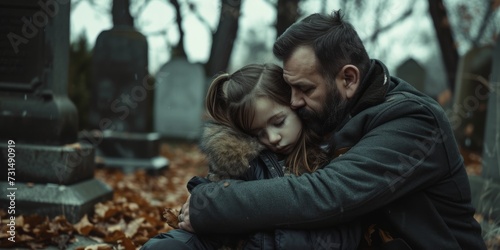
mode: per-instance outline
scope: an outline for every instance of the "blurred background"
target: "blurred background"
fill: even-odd
[[[243,0],[130,0],[130,11],[135,29],[147,38],[148,50],[148,73],[153,77],[158,75],[161,68],[177,55],[183,55],[191,63],[202,65],[207,79],[222,71],[232,71],[248,63],[276,62],[272,54],[273,41],[292,23],[312,13],[329,13],[340,8],[345,14],[345,18],[355,26],[366,47],[370,57],[379,59],[386,63],[391,73],[402,77],[424,92],[438,100],[444,107],[452,108],[453,97],[456,97],[460,59],[469,51],[494,45],[500,30],[499,0],[431,0],[427,1],[397,0],[364,1],[360,0]],[[79,124],[81,129],[88,129],[88,93],[91,80],[90,74],[92,51],[99,33],[113,28],[111,0],[71,0],[70,33],[71,44],[69,94],[79,111]],[[482,143],[470,141],[469,145]]]

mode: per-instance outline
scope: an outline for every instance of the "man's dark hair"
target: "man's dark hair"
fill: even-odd
[[[353,26],[348,22],[343,20],[343,15],[340,10],[334,11],[331,15],[313,14],[294,24],[287,29],[276,41],[273,48],[273,52],[276,57],[281,60],[286,61],[296,49],[301,46],[310,46],[314,51],[320,65],[319,70],[323,76],[333,79],[345,64],[352,64],[357,66],[360,71],[360,77],[363,77],[370,64],[368,55],[362,42]]]

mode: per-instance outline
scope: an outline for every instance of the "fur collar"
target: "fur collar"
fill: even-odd
[[[209,164],[209,173],[208,178],[212,181],[217,181],[223,179],[236,178],[242,175],[249,168],[251,160],[258,156],[260,152],[264,149],[263,145],[259,143],[257,139],[239,131],[237,131],[227,126],[212,121],[205,123],[199,146],[201,151],[206,154]]]

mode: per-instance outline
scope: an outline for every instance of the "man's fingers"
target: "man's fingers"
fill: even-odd
[[[189,196],[185,204],[184,203],[181,209],[182,220],[179,224],[179,228],[180,228],[187,231],[192,232],[194,233],[194,229],[192,227],[190,222],[189,211],[189,204],[190,196]]]

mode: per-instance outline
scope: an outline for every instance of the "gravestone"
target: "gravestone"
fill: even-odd
[[[166,158],[160,156],[160,138],[159,134],[152,132],[152,102],[154,94],[155,83],[148,74],[148,46],[146,37],[136,30],[133,25],[133,19],[129,12],[129,0],[114,0],[112,11],[114,25],[112,29],[101,32],[96,41],[93,52],[91,98],[91,106],[89,112],[89,123],[94,131],[85,135],[81,133],[79,137],[97,141],[97,153],[105,166],[122,168],[127,171],[132,171],[138,168],[151,169],[155,170],[164,168],[169,164]]]
[[[112,13],[114,25],[112,29],[101,32],[97,38],[93,52],[91,96],[92,100],[89,121],[93,128],[100,128],[103,119],[110,120],[115,131],[146,133],[151,131],[151,91],[154,87],[148,83],[148,46],[146,37],[133,28],[133,20],[129,13],[128,0],[114,0]]]
[[[425,90],[425,86],[426,72],[424,68],[415,60],[413,58],[409,58],[400,65],[396,70],[396,75],[412,85],[419,91],[424,92]]]
[[[442,59],[437,53],[430,57],[421,64],[424,65],[426,72],[433,72],[425,75],[425,88],[423,92],[436,100],[445,110],[449,110],[452,105],[452,93],[448,86],[446,72],[443,64]]]
[[[42,1],[19,0],[0,3],[0,94],[0,163],[2,167],[0,183],[0,206],[8,211],[9,217],[36,213],[40,215],[54,216],[63,215],[71,222],[77,222],[83,215],[92,210],[95,203],[112,198],[112,189],[94,178],[94,147],[86,143],[82,143],[77,140],[77,110],[67,95],[69,36],[69,21],[70,5],[69,1]]]
[[[457,73],[456,88],[450,120],[458,143],[462,148],[478,153],[482,153],[484,133],[484,127],[486,116],[488,97],[489,92],[488,85],[492,64],[492,56],[493,50],[491,46],[485,46],[470,50],[460,60]]]
[[[198,138],[201,134],[202,118],[204,107],[206,79],[203,67],[199,64],[189,63],[185,57],[175,57],[161,67],[156,77],[157,81],[154,110],[154,129],[164,137],[194,140]]]
[[[491,78],[489,82],[491,87],[491,90],[489,95],[486,121],[485,126],[485,132],[483,152],[482,158],[483,164],[483,169],[482,174],[484,178],[491,179],[500,185],[500,110],[500,40],[499,38],[493,56],[493,61]]]
[[[470,176],[473,199],[477,208],[477,212],[483,215],[485,222],[493,221],[497,224],[496,228],[488,228],[492,225],[484,225],[486,232],[491,229],[498,230],[498,223],[500,220],[500,134],[500,73],[500,40],[497,40],[496,48],[493,53],[493,61],[491,71],[491,76],[489,84],[491,86],[488,98],[488,105],[485,126],[484,146],[482,153],[482,171],[481,176]]]

